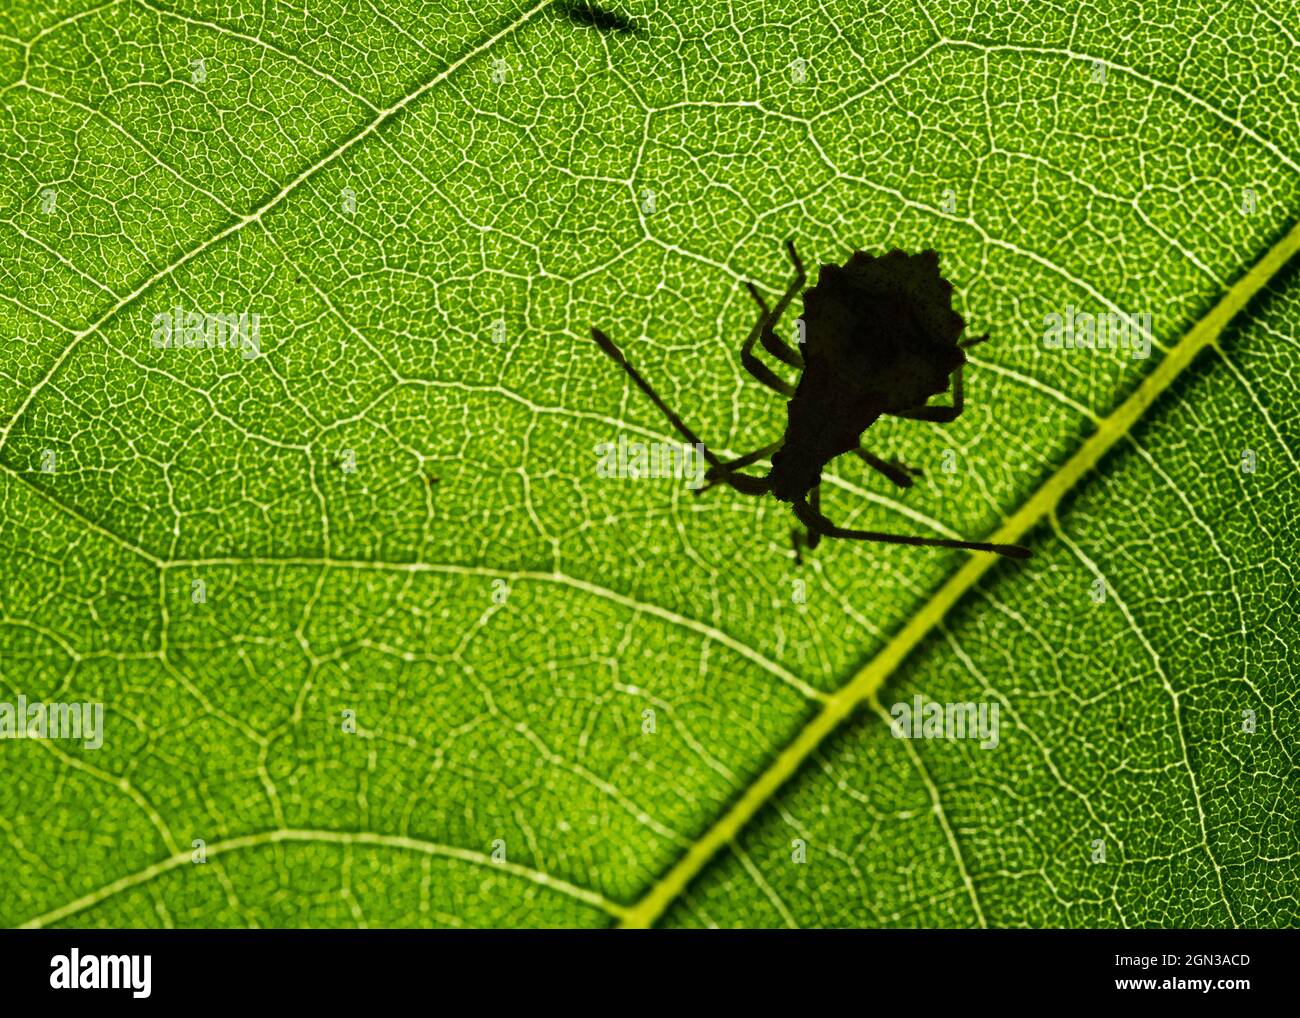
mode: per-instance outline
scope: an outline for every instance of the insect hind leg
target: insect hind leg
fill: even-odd
[[[951,406],[937,405],[924,405],[910,410],[897,412],[891,415],[903,419],[935,423],[950,423],[958,418],[964,411],[963,365],[954,369],[952,377],[952,402]],[[982,338],[967,345],[983,341]]]
[[[766,387],[787,398],[793,396],[794,388],[778,376],[752,352],[754,345],[771,327],[772,313],[752,283],[747,283],[748,288],[762,309],[760,316],[742,346],[740,355],[742,365],[749,374]],[[801,358],[799,364],[794,366],[802,366]]]
[[[788,398],[793,394],[793,387],[782,380],[753,354],[753,345],[760,340],[767,352],[790,367],[801,369],[805,366],[801,353],[777,335],[774,328],[806,282],[806,272],[792,240],[787,240],[786,246],[796,270],[795,278],[773,308],[769,307],[753,283],[747,281],[746,286],[760,309],[760,316],[742,346],[741,356],[742,364],[750,374],[767,387]]]

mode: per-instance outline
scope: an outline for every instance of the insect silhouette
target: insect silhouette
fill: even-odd
[[[607,10],[588,0],[562,0],[553,7],[559,14],[580,25],[595,28],[600,31],[637,35],[643,34],[640,26],[633,20],[615,11]]]
[[[740,349],[741,364],[757,381],[788,399],[786,428],[782,439],[727,462],[720,460],[662,399],[607,335],[593,327],[593,338],[665,415],[678,434],[701,449],[709,467],[698,493],[721,483],[744,495],[771,495],[790,506],[807,533],[791,532],[796,559],[802,562],[801,547],[815,548],[822,537],[990,552],[1014,558],[1029,558],[1030,550],[1020,546],[912,536],[839,527],[821,513],[819,495],[822,470],[834,458],[851,452],[899,487],[910,487],[919,470],[880,458],[860,445],[862,433],[883,416],[948,424],[964,411],[962,376],[966,350],[989,337],[960,340],[966,323],[951,307],[952,285],[940,275],[937,251],[925,250],[911,256],[895,248],[879,258],[858,250],[842,265],[822,264],[817,284],[803,294],[803,340],[797,349],[778,336],[774,329],[806,282],[805,268],[791,240],[785,243],[797,276],[772,308],[752,284],[747,284],[761,314]],[[801,372],[792,387],[754,354],[756,342],[780,362]],[[769,456],[771,467],[766,476],[745,473],[744,469]],[[931,406],[928,400],[948,390],[951,377],[952,404]]]

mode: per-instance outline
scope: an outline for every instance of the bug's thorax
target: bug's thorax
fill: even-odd
[[[859,400],[851,406],[815,388],[805,387],[802,378],[800,386],[787,405],[787,425],[781,448],[772,455],[772,467],[768,477],[773,496],[784,502],[799,501],[820,482],[823,468],[833,459],[857,448],[862,432],[881,416],[884,409],[871,400]]]

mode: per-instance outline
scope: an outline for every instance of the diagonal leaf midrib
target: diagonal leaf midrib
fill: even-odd
[[[449,68],[441,72],[436,76],[434,81],[428,82],[399,103],[381,115],[380,120],[373,123],[370,127],[363,130],[338,146],[329,155],[306,170],[282,189],[279,194],[266,203],[257,211],[249,216],[235,222],[201,244],[191,252],[173,264],[160,271],[131,293],[118,304],[97,321],[75,336],[72,340],[68,347],[56,360],[38,386],[37,390],[33,390],[28,399],[6,428],[0,432],[0,450],[2,450],[11,430],[17,423],[22,416],[27,406],[32,402],[36,395],[36,391],[45,386],[72,354],[73,347],[79,345],[81,340],[97,332],[123,309],[146,291],[155,283],[166,277],[182,265],[190,261],[194,258],[201,254],[208,248],[217,244],[226,237],[240,229],[249,222],[261,217],[261,215],[275,205],[279,203],[285,198],[303,182],[317,171],[340,156],[367,135],[380,126],[382,121],[386,120],[391,115],[396,115],[397,111],[408,103],[416,98],[439,80],[444,78],[455,68]],[[526,22],[550,5],[549,0],[546,2],[540,3],[521,18],[517,20],[501,32],[491,37],[487,42],[480,45],[477,49],[458,61],[458,65],[487,49],[503,37],[516,30]],[[918,641],[924,636],[924,632],[920,632],[911,644],[903,649],[898,659],[890,664],[889,668],[880,673],[879,683],[874,688],[878,688],[879,684],[884,682],[892,671],[910,651],[917,641]],[[1183,340],[1178,343],[1168,357],[1163,360],[1160,365],[1160,370],[1169,363],[1170,358],[1180,349],[1199,327],[1212,317],[1213,311],[1199,321],[1194,329],[1185,336]],[[1195,356],[1196,353],[1206,345],[1213,344],[1214,339],[1226,324],[1227,320],[1218,323],[1213,335],[1201,342],[1190,354],[1187,362],[1190,363],[1190,358]],[[855,706],[864,700],[870,698],[871,692],[867,692],[859,699],[855,702],[849,703],[844,712],[843,716],[847,716]],[[864,672],[859,672],[840,692],[835,694],[835,699],[838,700],[842,694],[855,685],[858,679]],[[1097,454],[1099,458],[1114,440],[1122,436],[1122,433],[1111,438]],[[1255,292],[1271,278],[1276,274],[1276,266],[1274,271],[1266,278],[1259,283],[1251,292],[1252,294]],[[950,584],[965,573],[964,569],[958,572],[955,576],[948,581],[941,590],[946,590]],[[968,589],[978,582],[979,576],[975,576],[966,584],[964,589]],[[1156,391],[1152,396],[1152,399],[1160,391],[1171,381],[1173,376],[1170,376]],[[867,670],[872,668],[885,656],[883,652],[881,656],[876,658],[871,664],[867,666]],[[1148,376],[1147,380],[1142,383],[1135,392],[1140,392],[1143,388],[1158,371],[1151,376]],[[694,871],[697,872],[707,863],[707,856]],[[1139,415],[1150,402],[1149,400],[1138,408]],[[986,561],[984,569],[979,570],[980,574],[987,570],[992,563]],[[1186,366],[1185,362],[1176,368],[1175,375]],[[799,768],[797,763],[790,770],[791,775]],[[1267,261],[1268,255],[1258,263],[1256,263],[1257,267]],[[769,793],[759,805],[758,808],[771,797]],[[1068,487],[1060,491],[1057,497],[1058,499],[1068,488]],[[1244,306],[1245,300],[1249,300],[1249,295],[1242,301],[1240,306]],[[886,648],[886,652],[895,645],[892,643]],[[776,786],[774,784],[768,793],[775,791]],[[1113,420],[1114,414],[1110,417],[1106,418],[1106,421]],[[923,612],[929,608],[928,603],[922,610]],[[822,735],[828,734],[831,729],[827,729]],[[1234,286],[1233,291],[1229,291],[1229,295],[1237,289]],[[636,925],[635,921],[627,924],[630,925]],[[1071,483],[1075,483],[1080,478],[1076,478]],[[905,628],[902,633],[906,633],[909,630]],[[842,720],[842,717],[834,722],[838,725],[838,720]],[[1033,526],[1033,521],[1026,526]],[[1096,438],[1095,434],[1089,442]],[[1032,498],[1026,506],[1033,502]],[[932,623],[926,630],[932,627],[934,623]],[[1020,511],[1017,511],[1017,516],[1019,516]],[[742,794],[748,795],[748,791]],[[1220,305],[1216,305],[1217,310]],[[1042,519],[1040,515],[1037,519]],[[930,603],[934,603],[933,598]],[[1074,454],[1077,458],[1078,453]],[[1273,251],[1278,250],[1275,247]],[[1247,278],[1251,275],[1249,272]],[[947,607],[942,610],[946,611]],[[938,621],[937,617],[934,622]],[[1073,458],[1070,462],[1074,462]],[[1022,510],[1026,507],[1022,506]]]
[[[1000,560],[990,555],[973,554],[910,619],[873,659],[853,674],[727,809],[629,910],[618,925],[626,929],[652,926],[723,846],[732,841],[817,748],[860,705],[874,703],[876,692],[946,615]],[[1127,435],[1146,411],[1207,347],[1214,347],[1230,322],[1273,280],[1300,249],[1300,220],[1241,276],[1205,314],[1199,318],[1118,407],[1098,423],[1095,431],[987,539],[993,543],[1015,544],[1056,509],[1062,499],[1089,475],[1115,443]]]

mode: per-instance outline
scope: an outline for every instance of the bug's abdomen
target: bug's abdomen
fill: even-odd
[[[919,406],[948,387],[950,373],[965,361],[959,342],[965,323],[951,308],[952,286],[939,275],[937,254],[930,249],[911,256],[896,249],[878,258],[856,251],[843,266],[822,265],[817,285],[804,294],[805,354],[807,373],[825,376],[812,381],[821,392],[846,410],[859,403],[868,403],[884,414]]]
[[[856,449],[862,433],[883,414],[907,412],[948,388],[950,374],[966,361],[959,343],[965,322],[951,308],[952,287],[939,273],[937,253],[930,249],[911,256],[896,248],[879,258],[857,250],[842,266],[822,265],[817,285],[803,294],[806,343],[802,352],[805,368],[788,406],[788,423],[782,449],[774,455],[770,480],[774,496],[784,501],[798,501],[819,482],[823,467],[833,458]]]

